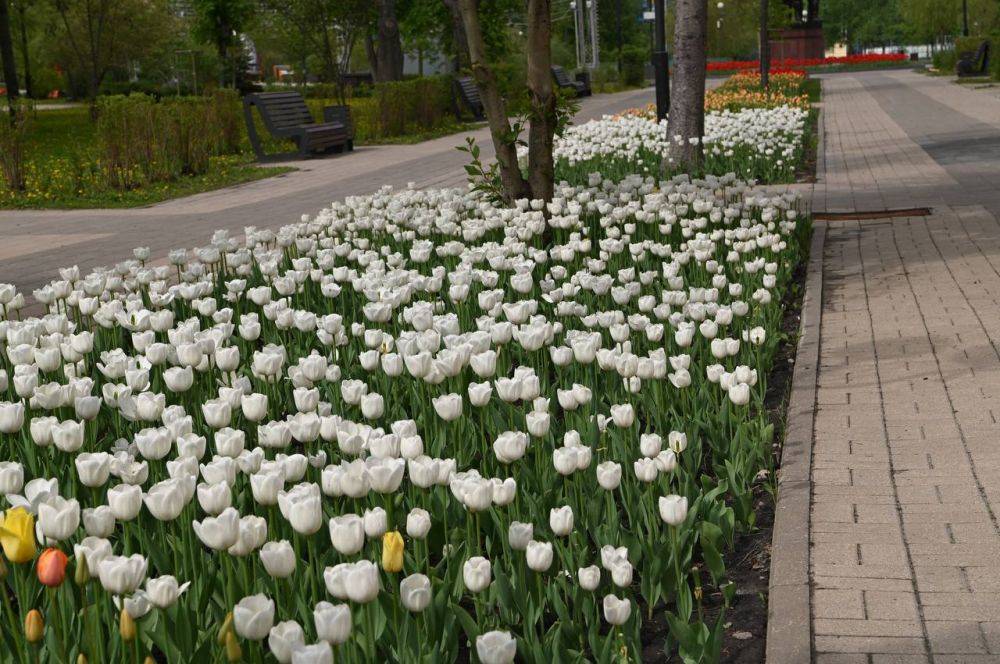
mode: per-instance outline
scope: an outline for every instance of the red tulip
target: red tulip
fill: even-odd
[[[48,548],[42,552],[38,559],[36,570],[39,581],[44,585],[51,587],[57,587],[62,584],[65,578],[68,559],[66,555],[61,550],[53,548]]]

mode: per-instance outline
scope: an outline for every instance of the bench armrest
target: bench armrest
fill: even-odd
[[[342,124],[347,127],[349,135],[352,139],[354,134],[352,121],[350,107],[346,105],[332,105],[323,107],[323,118],[324,122],[334,122]]]

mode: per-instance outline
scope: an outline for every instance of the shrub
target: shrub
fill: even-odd
[[[125,96],[119,95],[100,97],[97,103],[98,116],[97,130],[102,169],[108,185],[114,189],[125,190],[140,186],[151,171],[157,167],[154,132],[155,122],[154,99],[142,94]]]
[[[622,62],[622,72],[621,77],[622,83],[628,86],[642,86],[645,82],[645,75],[646,63],[648,59],[648,50],[642,46],[630,45],[623,48],[621,56]]]
[[[957,61],[957,52],[953,49],[947,49],[935,52],[932,57],[932,63],[935,68],[943,72],[954,72]]]
[[[212,125],[217,131],[217,143],[214,150],[214,154],[235,154],[241,151],[245,141],[246,131],[239,94],[235,90],[227,89],[216,89],[208,97],[212,115]]]
[[[162,127],[158,127],[158,133],[165,139],[161,144],[164,164],[161,177],[155,179],[173,179],[181,175],[198,175],[207,172],[209,164],[209,157],[216,151],[217,143],[220,138],[217,126],[213,123],[215,119],[212,101],[195,98],[179,98],[162,103],[156,110]]]
[[[210,158],[215,155],[239,153],[245,133],[239,111],[239,99],[234,91],[217,90],[207,97],[184,97],[168,98],[161,102],[142,94],[103,97],[99,99],[97,129],[101,169],[108,187],[122,191],[135,188],[153,182],[169,181],[185,175],[199,175],[208,172]]]
[[[410,133],[419,133],[433,130],[451,121],[454,110],[454,106],[451,76],[434,76],[402,81],[378,83],[374,85],[373,98],[376,110],[377,132],[380,137],[398,136]]]

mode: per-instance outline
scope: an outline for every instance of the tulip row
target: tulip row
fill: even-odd
[[[710,107],[705,116],[705,135],[702,140],[704,153],[703,172],[716,174],[733,173],[744,179],[768,183],[791,183],[803,158],[809,99],[746,93],[714,93],[705,100]],[[598,170],[606,177],[618,179],[630,173],[656,174],[675,171],[673,154],[681,138],[668,136],[668,120],[657,121],[652,106],[569,127],[556,141],[554,152],[560,173],[572,183],[586,183],[591,172]]]
[[[770,470],[773,433],[761,403],[778,342],[783,300],[809,231],[795,195],[765,196],[732,176],[660,181],[635,174],[616,181],[591,173],[584,184],[560,184],[552,202],[522,201],[500,208],[475,191],[390,189],[348,199],[276,232],[248,227],[241,242],[219,231],[208,246],[171,252],[169,266],[150,266],[147,248],[109,270],[66,269],[33,296],[49,310],[44,317],[21,320],[17,289],[0,284],[0,490],[8,505],[0,520],[3,661],[272,661],[301,663],[343,661],[544,661],[559,653],[573,659],[639,661],[644,623],[667,620],[667,648],[692,662],[717,658],[722,619],[706,623],[704,601],[709,592],[733,597],[721,554],[754,523],[753,496]]]

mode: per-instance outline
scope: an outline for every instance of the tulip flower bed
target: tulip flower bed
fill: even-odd
[[[809,113],[807,100],[802,100],[805,106],[780,105],[772,108],[741,108],[707,112],[705,116],[704,159],[703,170],[710,174],[736,173],[740,178],[765,183],[784,183],[794,181],[796,171],[803,159]],[[668,172],[675,171],[670,153],[678,139],[668,137],[668,120],[656,122],[654,107],[647,107],[569,127],[556,141],[554,150],[558,173],[571,182],[586,182],[591,172],[598,170],[607,177],[619,179],[631,173],[659,174],[666,162]]]
[[[592,173],[584,184],[559,186],[549,206],[523,201],[508,210],[464,190],[390,191],[352,198],[276,232],[249,228],[242,242],[218,231],[207,247],[171,252],[169,265],[148,265],[149,250],[136,249],[135,259],[85,275],[70,267],[34,295],[50,310],[42,319],[20,320],[14,287],[0,285],[0,488],[8,504],[0,520],[0,635],[4,662],[233,661],[314,663],[482,661],[639,661],[644,623],[669,624],[666,649],[692,662],[717,660],[724,619],[703,620],[703,597],[735,597],[721,555],[754,523],[752,495],[772,466],[773,431],[762,405],[792,272],[803,256],[808,227],[793,193],[768,198],[731,176],[661,181],[635,174],[614,182]]]
[[[743,109],[758,108],[771,109],[783,106],[795,107],[807,112],[811,107],[809,95],[805,93],[804,87],[808,77],[805,71],[777,71],[771,73],[768,90],[762,89],[759,72],[751,71],[743,71],[732,75],[718,88],[706,91],[705,102],[705,110],[711,112],[720,112],[725,111],[738,112]]]
[[[770,66],[778,70],[787,69],[814,69],[818,70],[845,69],[864,69],[876,67],[897,66],[907,63],[910,57],[905,53],[883,54],[872,53],[843,56],[818,58],[796,58],[776,59],[771,61]],[[707,71],[716,73],[760,69],[760,60],[741,60],[739,61],[715,61],[707,63]]]

